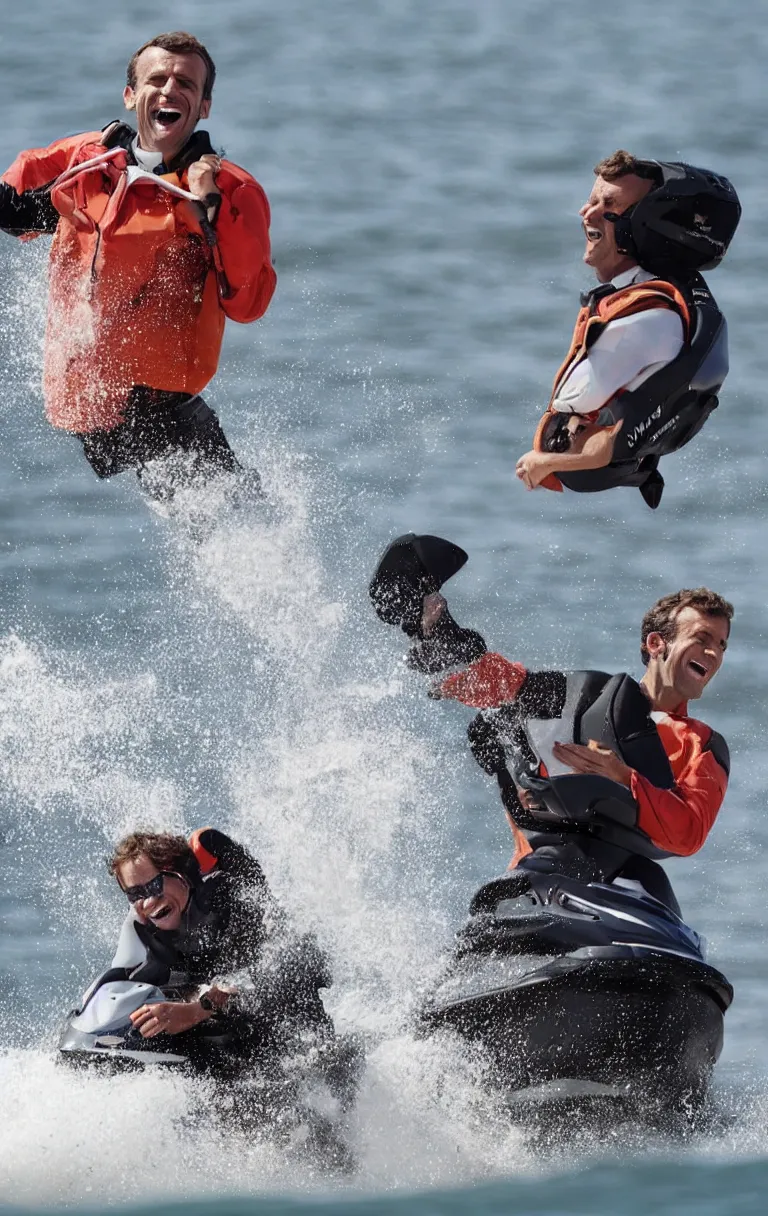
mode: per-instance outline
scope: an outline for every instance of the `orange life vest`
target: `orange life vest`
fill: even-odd
[[[568,353],[556,375],[547,410],[539,422],[534,438],[533,447],[535,451],[546,451],[545,441],[557,412],[552,408],[558,390],[572,370],[588,356],[589,350],[605,328],[611,321],[653,308],[673,309],[679,313],[684,324],[685,342],[689,341],[691,320],[689,304],[680,289],[672,283],[662,280],[649,280],[642,283],[637,283],[591,300],[580,309]],[[540,483],[546,489],[563,491],[562,483],[555,474],[551,474]]]
[[[194,854],[203,875],[207,874],[216,869],[219,863],[219,858],[205,845],[212,842],[211,835],[213,830],[209,827],[204,827],[195,830],[191,835],[188,843]]]
[[[187,189],[186,172],[168,174],[154,183],[148,174],[129,175],[128,154],[123,148],[106,149],[98,131],[58,141],[49,148],[23,152],[3,177],[20,193],[51,182],[51,198],[61,217],[52,243],[44,379],[47,415],[54,426],[78,433],[114,428],[121,420],[133,385],[193,395],[201,392],[217,370],[226,314],[247,322],[264,313],[274,288],[268,240],[269,209],[262,190],[249,174],[225,159],[216,181],[224,199],[216,228],[220,246],[227,241],[228,275],[233,284],[232,301],[221,295],[222,265],[201,224],[202,212],[179,195]]]
[[[630,789],[638,807],[637,825],[659,849],[671,855],[688,856],[699,850],[706,840],[723,802],[729,779],[728,749],[722,737],[701,721],[687,716],[687,706],[681,706],[677,713],[665,715],[657,725],[658,734],[669,761],[675,783],[671,789],[661,789],[632,769]],[[515,852],[508,868],[513,869],[532,849],[527,839],[507,812],[515,843]]]
[[[210,827],[204,827],[194,831],[189,839],[189,845],[194,854],[203,878],[219,870],[226,873],[234,880],[261,891],[265,898],[269,898],[269,893],[262,869],[258,862],[246,848],[218,829]]]

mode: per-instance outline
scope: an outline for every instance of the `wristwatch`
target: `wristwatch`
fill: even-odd
[[[206,991],[199,996],[199,1003],[202,1009],[208,1013],[215,1014],[219,1012],[219,1006],[211,999]]]

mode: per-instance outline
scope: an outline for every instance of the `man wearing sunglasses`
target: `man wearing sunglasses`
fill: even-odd
[[[204,829],[194,850],[183,837],[164,833],[134,832],[119,843],[107,865],[131,905],[112,965],[124,969],[129,978],[160,986],[184,987],[192,993],[190,999],[142,1006],[130,1019],[144,1037],[181,1033],[212,1017],[218,1017],[244,1054],[271,1046],[280,1053],[299,1035],[316,1035],[321,1042],[333,1038],[333,1025],[325,1010],[318,990],[331,984],[326,961],[311,935],[299,938],[288,930],[284,915],[270,892],[259,863],[241,846],[213,829]],[[247,975],[249,983],[234,985],[226,979],[236,973]],[[213,867],[203,875],[199,858]]]
[[[76,435],[95,474],[102,479],[135,467],[145,490],[157,499],[170,499],[176,486],[242,472],[217,419],[200,395],[217,369],[226,318],[247,324],[264,315],[277,281],[270,259],[269,207],[262,188],[246,171],[216,153],[206,132],[194,129],[209,114],[216,68],[206,48],[190,34],[176,32],[156,36],[131,56],[123,98],[127,109],[136,113],[137,130],[122,122],[20,153],[0,183],[0,228],[23,239],[52,233],[44,385],[47,416],[54,427]],[[145,466],[162,457],[163,465],[149,470]]]

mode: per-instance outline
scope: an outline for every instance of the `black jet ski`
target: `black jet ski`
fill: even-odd
[[[449,1027],[486,1048],[494,1078],[513,1107],[544,1110],[547,1105],[618,1105],[625,1113],[663,1123],[670,1117],[694,1117],[703,1107],[712,1070],[723,1045],[723,1018],[734,993],[722,973],[706,963],[701,937],[685,924],[673,906],[650,894],[639,880],[617,878],[610,882],[584,882],[551,869],[536,871],[536,850],[514,871],[481,887],[471,902],[469,921],[459,933],[447,971],[419,1012],[424,1031]]]
[[[288,1150],[323,1169],[348,1174],[355,1170],[355,1160],[348,1144],[346,1117],[354,1102],[362,1063],[362,1049],[357,1037],[347,1035],[312,1044],[296,1044],[296,1054],[281,1059],[270,1053],[246,1059],[233,1038],[213,1018],[184,1033],[144,1038],[132,1025],[129,1015],[143,1005],[188,997],[184,989],[168,989],[120,977],[119,969],[111,968],[94,982],[84,996],[80,1006],[69,1013],[59,1036],[57,1061],[70,1067],[120,1073],[150,1068],[213,1081],[202,1117],[217,1117],[228,1126],[250,1136],[275,1138]]]
[[[84,995],[80,1005],[68,1014],[59,1036],[58,1053],[61,1062],[74,1067],[94,1067],[128,1072],[154,1065],[189,1073],[210,1074],[225,1080],[257,1064],[264,1071],[274,1071],[274,1061],[258,1054],[255,1060],[247,1058],[233,1036],[217,1018],[212,1018],[189,1030],[175,1035],[161,1034],[145,1039],[132,1024],[129,1016],[143,1005],[189,998],[189,990],[182,988],[165,988],[126,978],[124,969],[112,967],[97,978]],[[335,1036],[311,1046],[313,1075],[328,1082],[335,1096],[346,1109],[352,1102],[362,1060],[360,1042],[355,1035]]]
[[[180,989],[160,987],[127,978],[124,969],[113,967],[98,977],[86,992],[79,1007],[70,1012],[61,1031],[58,1046],[61,1061],[72,1066],[85,1067],[105,1067],[116,1071],[141,1069],[150,1064],[178,1070],[202,1072],[218,1069],[230,1072],[237,1061],[234,1042],[214,1017],[181,1034],[144,1038],[131,1024],[130,1015],[144,1005],[185,999],[186,993]]]
[[[690,1119],[703,1109],[714,1064],[722,1051],[724,1016],[734,996],[729,980],[706,962],[703,939],[684,923],[668,878],[658,861],[666,856],[637,825],[637,806],[628,788],[602,776],[575,774],[558,763],[551,749],[555,740],[585,744],[597,739],[658,788],[672,788],[673,773],[641,687],[629,676],[594,672],[541,673],[542,704],[557,704],[557,715],[540,708],[526,716],[517,702],[480,714],[470,726],[470,745],[482,768],[497,777],[504,805],[516,828],[525,832],[531,850],[511,872],[483,886],[471,902],[469,920],[457,937],[446,972],[419,1011],[422,1031],[450,1028],[486,1049],[491,1074],[511,1105],[524,1113],[586,1104],[614,1108],[660,1123]],[[378,616],[414,639],[409,665],[429,675],[463,665],[487,651],[481,635],[459,627],[446,610],[436,631],[424,638],[422,609],[467,558],[463,552],[441,538],[406,535],[388,546],[369,589]],[[717,736],[718,758],[727,767],[727,748]],[[527,790],[524,807],[517,790]]]

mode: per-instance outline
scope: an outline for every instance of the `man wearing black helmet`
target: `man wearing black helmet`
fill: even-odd
[[[715,267],[724,255],[741,215],[736,193],[726,178],[686,165],[639,160],[625,151],[618,151],[595,166],[596,180],[589,199],[580,212],[587,243],[583,260],[595,270],[600,285],[584,297],[569,352],[557,376],[549,406],[537,429],[533,449],[518,460],[516,474],[530,490],[539,486],[554,490],[596,491],[622,485],[638,486],[648,506],[657,507],[664,485],[657,468],[659,457],[687,444],[717,404],[717,394],[728,370],[726,323],[698,270]]]

